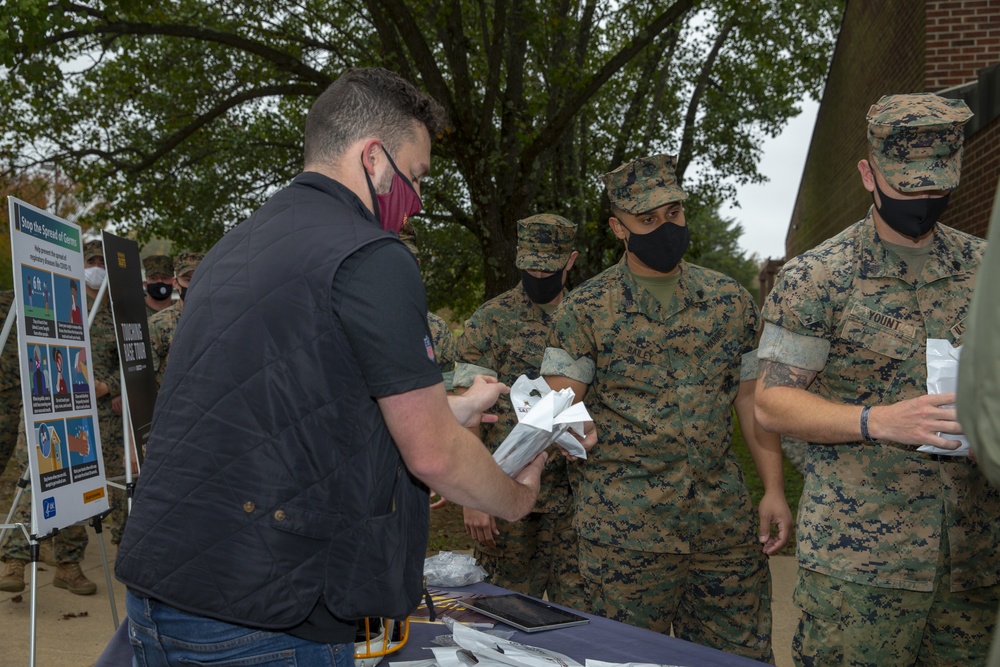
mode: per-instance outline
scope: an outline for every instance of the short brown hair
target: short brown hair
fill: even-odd
[[[306,165],[331,163],[352,143],[368,136],[379,137],[390,152],[399,149],[404,142],[413,138],[413,120],[422,123],[427,129],[432,138],[443,130],[445,123],[444,109],[433,98],[421,92],[399,75],[382,68],[352,68],[346,71],[319,96],[307,115],[305,129],[304,158]]]

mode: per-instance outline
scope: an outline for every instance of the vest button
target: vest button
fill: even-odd
[[[248,501],[243,504],[243,508],[245,512],[250,513],[254,511],[255,510],[255,506],[254,502],[250,501]]]
[[[275,520],[280,522],[285,520],[286,516],[286,515],[284,511],[279,509],[279,510],[275,511],[273,516]]]

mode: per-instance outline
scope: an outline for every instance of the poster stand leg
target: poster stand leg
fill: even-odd
[[[97,535],[105,577],[111,611],[112,612],[113,628],[117,629],[119,625],[119,619],[117,607],[112,584],[111,572],[108,561],[106,547],[102,536],[103,528],[102,520],[106,513],[102,513],[92,517],[90,524],[94,529]]]
[[[29,541],[29,547],[31,567],[30,616],[30,620],[29,667],[35,667],[36,649],[37,625],[37,582],[39,554],[40,554],[39,542],[30,536],[22,523],[21,528]]]

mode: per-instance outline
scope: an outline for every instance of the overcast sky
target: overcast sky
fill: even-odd
[[[727,206],[720,211],[724,217],[733,218],[742,224],[744,232],[739,244],[750,254],[757,253],[760,259],[784,257],[784,244],[819,106],[818,102],[807,99],[802,102],[803,112],[791,120],[780,135],[764,143],[760,171],[770,179],[764,184],[742,186],[737,188],[737,198],[741,207]]]

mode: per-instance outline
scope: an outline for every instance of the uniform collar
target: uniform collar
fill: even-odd
[[[691,265],[682,260],[679,264],[680,274],[675,293],[677,297],[668,304],[662,304],[645,289],[636,283],[626,263],[624,255],[622,259],[614,268],[623,286],[624,308],[627,312],[640,313],[653,320],[665,321],[682,311],[706,300],[704,289],[692,282],[691,275]]]
[[[930,251],[920,277],[920,285],[966,273],[975,269],[971,259],[953,236],[947,232],[948,228],[939,223],[935,225]],[[873,215],[874,207],[870,207],[867,215],[861,225],[860,263],[859,276],[864,277],[885,277],[911,281],[913,276],[907,276],[899,259],[878,235]]]

